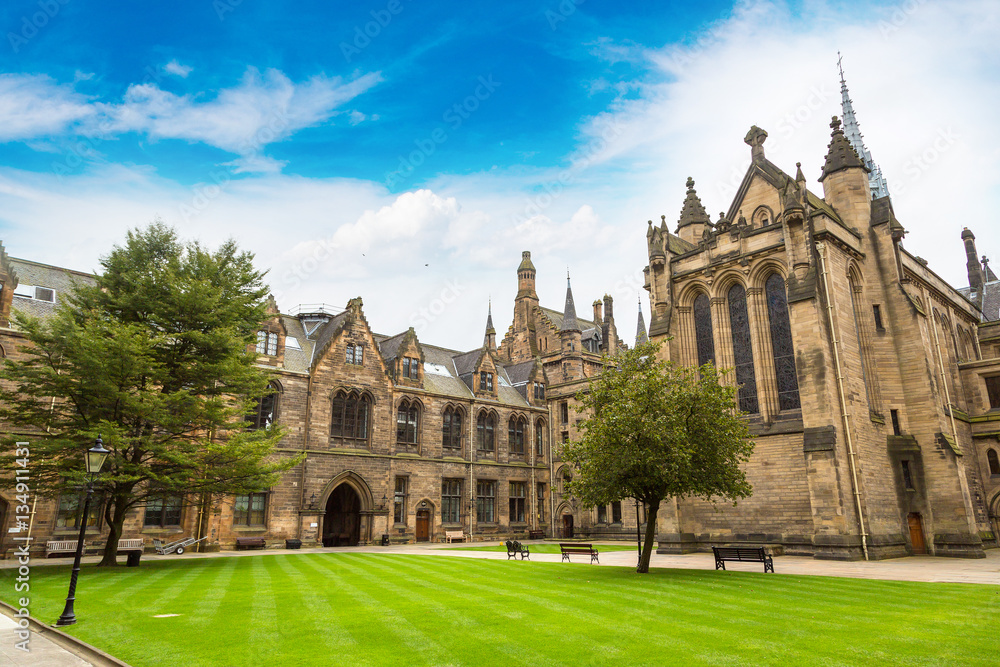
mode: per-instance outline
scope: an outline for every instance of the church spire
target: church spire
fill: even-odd
[[[842,99],[842,113],[844,124],[844,133],[852,146],[869,170],[868,178],[872,199],[888,196],[889,194],[886,182],[879,167],[875,164],[869,151],[865,145],[849,94],[842,66],[842,57],[838,51],[838,67],[840,71],[840,76]]]
[[[567,270],[567,288],[563,319],[562,325],[560,330],[564,332],[567,331],[575,331],[579,332],[580,328],[577,319],[574,300],[570,284],[569,272]]]
[[[636,336],[635,343],[637,346],[648,342],[648,338],[642,310],[642,306],[641,295],[638,301],[638,315]]]
[[[496,350],[496,344],[495,340],[496,334],[492,318],[491,305],[491,298],[488,304],[488,315],[484,340],[484,346],[491,350]]]

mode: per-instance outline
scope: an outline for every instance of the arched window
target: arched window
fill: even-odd
[[[411,445],[416,445],[418,440],[418,421],[419,413],[418,404],[404,399],[399,405],[397,412],[397,442],[402,444]]]
[[[515,416],[510,417],[509,421],[508,436],[508,444],[510,453],[516,455],[524,456],[526,421],[523,417]]]
[[[739,283],[731,287],[728,293],[728,299],[731,333],[734,353],[736,382],[740,386],[738,392],[738,403],[740,410],[751,414],[759,412],[751,336],[748,315],[745,289]]]
[[[1000,459],[996,450],[990,448],[987,452],[988,463],[991,475],[1000,475]]]
[[[357,392],[347,392],[340,390],[334,397],[332,403],[331,436],[347,441],[363,441],[368,439],[371,400],[367,395],[361,395]]]
[[[462,426],[463,420],[461,410],[448,406],[443,414],[442,433],[442,445],[444,449],[460,450],[462,441]]]
[[[702,293],[694,300],[693,309],[696,343],[699,366],[715,362],[715,358],[710,300],[707,294]]]
[[[544,422],[540,418],[535,425],[535,454],[537,458],[544,458]]]
[[[477,449],[482,452],[489,452],[491,453],[495,451],[495,435],[496,421],[493,415],[484,411],[479,413],[477,420]]]
[[[248,423],[248,428],[252,430],[261,429],[266,429],[276,422],[277,418],[278,399],[280,388],[274,383],[270,383],[267,388],[267,393],[257,400],[254,410],[244,417]]]
[[[778,393],[779,411],[801,408],[797,380],[794,353],[784,279],[779,274],[772,274],[765,283],[765,287],[775,372]]]

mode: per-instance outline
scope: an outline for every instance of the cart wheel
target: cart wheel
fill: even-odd
[[[184,553],[184,547],[177,547],[175,553],[179,555]]]

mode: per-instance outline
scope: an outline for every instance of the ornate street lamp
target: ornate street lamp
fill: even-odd
[[[57,621],[55,626],[67,626],[76,623],[74,608],[76,586],[80,570],[83,548],[91,498],[96,477],[100,474],[102,468],[108,456],[111,452],[103,447],[102,438],[98,435],[95,446],[87,451],[85,461],[87,477],[86,488],[86,497],[83,510],[79,535],[77,543],[69,590],[64,611]]]

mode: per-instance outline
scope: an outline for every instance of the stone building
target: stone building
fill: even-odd
[[[692,499],[669,502],[660,515],[659,551],[676,552],[707,548],[710,544],[747,543],[781,546],[785,552],[841,559],[880,558],[923,553],[969,557],[982,557],[984,541],[995,544],[999,467],[996,463],[1000,368],[996,306],[989,311],[983,298],[990,277],[969,248],[970,295],[952,287],[903,247],[904,227],[896,218],[888,194],[873,199],[868,168],[834,117],[829,148],[819,176],[823,196],[810,192],[800,163],[793,177],[764,157],[765,130],[752,126],[744,141],[751,147],[751,163],[730,206],[714,223],[704,209],[690,178],[676,231],[649,222],[647,284],[651,306],[650,339],[664,341],[664,355],[681,364],[711,363],[733,370],[728,379],[738,385],[738,406],[748,414],[757,447],[746,469],[754,494],[733,507]],[[973,238],[967,230],[963,235],[968,248]]]
[[[570,289],[563,312],[540,307],[534,286],[535,269],[526,251],[517,273],[520,287],[513,322],[499,349],[489,308],[483,345],[465,353],[423,343],[413,329],[389,337],[371,331],[360,298],[350,300],[345,308],[299,306],[292,314],[280,314],[273,300],[268,306],[271,316],[257,336],[258,363],[272,372],[272,391],[248,418],[254,429],[280,424],[286,431],[276,455],[306,457],[302,463],[285,474],[275,487],[203,508],[192,498],[164,497],[131,513],[122,536],[167,540],[182,535],[206,536],[208,548],[231,548],[239,537],[261,537],[274,546],[296,537],[305,543],[335,546],[371,543],[387,535],[391,541],[442,541],[449,530],[478,538],[525,535],[530,531],[568,535],[592,528],[609,534],[626,530],[620,506],[585,511],[564,498],[562,482],[568,474],[551,455],[551,443],[576,435],[577,416],[571,409],[574,394],[601,370],[601,353],[619,348],[611,296],[594,303],[594,321],[577,317]],[[15,355],[24,337],[8,323],[11,306],[45,318],[77,281],[92,281],[92,276],[0,255],[1,304],[0,347]],[[40,500],[32,512],[31,531],[38,549],[51,539],[74,539],[81,521],[79,497],[69,493],[55,502]],[[95,545],[103,540],[99,503],[94,503],[87,525],[94,525],[88,544]],[[5,539],[13,498],[3,492],[0,517]],[[0,551],[15,546],[9,538],[0,542]]]

